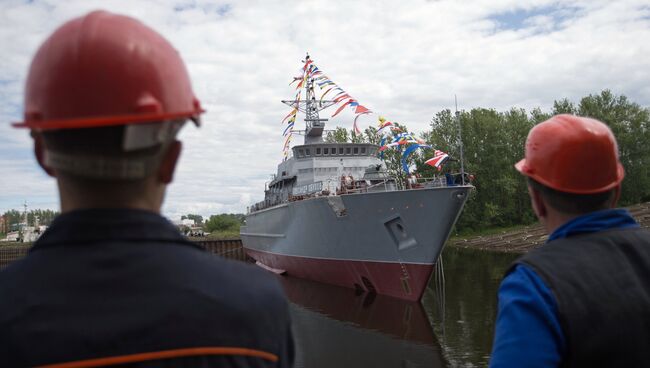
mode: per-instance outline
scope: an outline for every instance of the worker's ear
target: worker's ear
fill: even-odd
[[[42,135],[40,133],[32,132],[31,135],[34,141],[34,153],[37,161],[39,165],[48,175],[52,177],[56,177],[54,170],[45,165],[45,147]]]
[[[535,213],[539,220],[544,220],[547,215],[547,206],[542,196],[540,191],[534,188],[529,185],[528,188],[530,198],[534,213]]]
[[[175,170],[182,148],[182,143],[177,140],[173,141],[167,149],[167,151],[163,155],[160,166],[158,172],[158,178],[160,182],[164,184],[168,184],[172,182]]]

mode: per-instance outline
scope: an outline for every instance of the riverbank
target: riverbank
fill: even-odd
[[[545,243],[548,237],[544,228],[539,224],[535,224],[508,231],[504,231],[499,233],[486,235],[481,235],[465,238],[451,238],[446,245],[453,247],[467,248],[499,252],[516,253],[525,253],[540,246]],[[644,228],[650,229],[650,202],[645,202],[627,208],[639,224]]]

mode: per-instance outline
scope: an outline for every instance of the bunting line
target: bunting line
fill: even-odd
[[[361,104],[329,77],[308,57],[302,66],[302,75],[294,78],[288,85],[296,84],[295,107],[282,120],[282,124],[286,123],[282,134],[285,138],[283,148],[284,160],[288,159],[295,121],[301,99],[301,90],[307,83],[310,77],[313,81],[312,88],[313,84],[318,85],[321,92],[319,103],[322,103],[327,95],[334,94],[331,98],[337,108],[331,116],[333,118],[340,114],[346,107],[350,108],[354,115],[352,130],[356,134],[362,133],[358,123],[361,116],[374,113],[371,110]],[[408,158],[419,149],[433,149],[421,139],[402,131],[395,122],[388,121],[383,117],[379,115],[377,133],[384,134],[379,143],[379,157],[384,160],[384,152],[389,149],[395,149],[401,152],[402,169],[409,173]],[[449,157],[445,152],[434,150],[434,157],[425,161],[426,164],[440,170]]]

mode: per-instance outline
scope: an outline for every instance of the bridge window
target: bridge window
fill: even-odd
[[[332,155],[336,155],[336,147],[332,147],[331,149],[331,153]]]
[[[303,149],[299,149],[298,152],[298,156],[300,157],[304,157],[304,151]]]
[[[308,148],[306,148],[305,151],[306,156],[310,156],[310,149]]]
[[[316,148],[316,155],[321,155],[321,148]]]
[[[359,154],[359,147],[354,147],[354,154],[357,155]]]
[[[361,147],[361,154],[364,154],[365,156],[366,152],[366,147]]]
[[[351,149],[350,147],[346,147],[346,155],[350,155],[351,153]]]
[[[339,155],[343,155],[344,151],[344,148],[343,147],[339,147],[338,152]]]
[[[329,149],[330,148],[327,147],[323,148],[323,153],[324,155],[328,155],[329,153]]]

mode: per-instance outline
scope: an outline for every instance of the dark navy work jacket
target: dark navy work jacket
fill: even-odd
[[[82,361],[81,365],[126,363],[130,366],[207,367],[290,367],[294,356],[288,308],[282,289],[274,278],[254,266],[227,260],[206,252],[181,236],[175,227],[161,216],[147,211],[109,209],[76,211],[60,215],[36,243],[26,257],[0,272],[0,367],[18,367]]]

